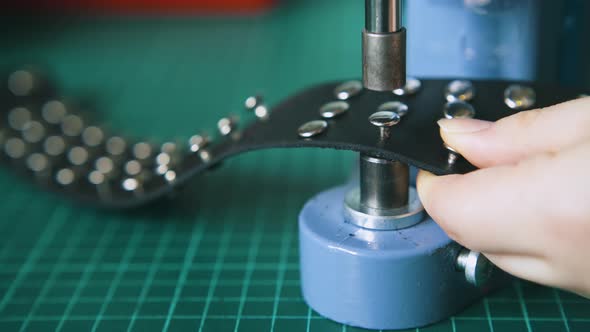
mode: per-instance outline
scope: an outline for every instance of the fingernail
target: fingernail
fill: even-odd
[[[443,131],[453,134],[453,133],[462,134],[474,133],[488,129],[492,126],[493,122],[486,121],[474,119],[442,119],[438,121],[438,124]]]

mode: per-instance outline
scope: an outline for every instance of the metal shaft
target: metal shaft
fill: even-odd
[[[402,28],[401,19],[401,0],[366,0],[365,5],[365,28],[367,32],[374,33],[386,33],[397,32]]]
[[[365,0],[365,29],[362,34],[363,56],[363,82],[366,89],[377,91],[390,91],[404,87],[406,80],[406,32],[401,23],[401,0]]]
[[[372,209],[376,209],[383,210],[400,208],[408,205],[409,189],[409,169],[408,165],[400,162],[380,159],[365,155],[361,155],[360,168],[360,201],[362,206]]]

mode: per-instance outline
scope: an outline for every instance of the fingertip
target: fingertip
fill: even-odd
[[[432,187],[437,177],[433,174],[427,171],[421,170],[418,174],[416,182],[417,189],[419,197],[423,204],[426,202]]]

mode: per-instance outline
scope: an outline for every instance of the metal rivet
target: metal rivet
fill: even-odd
[[[210,152],[206,150],[203,150],[199,152],[199,156],[203,162],[208,163],[211,161],[212,157]]]
[[[88,176],[88,181],[93,184],[96,185],[100,185],[104,183],[106,178],[105,178],[104,174],[99,171],[95,170],[95,171],[90,172]]]
[[[227,136],[232,133],[236,126],[237,120],[233,117],[227,117],[220,119],[217,124],[218,129],[222,136]]]
[[[42,116],[45,121],[51,124],[59,124],[67,114],[66,106],[61,101],[53,100],[54,101],[49,101],[43,105],[42,110]]]
[[[26,124],[25,125],[22,132],[23,137],[27,142],[34,143],[40,142],[44,137],[45,135],[45,129],[43,125],[39,122],[37,121],[31,121]]]
[[[34,75],[30,71],[24,70],[18,70],[12,73],[11,73],[8,79],[8,88],[13,95],[21,97],[30,95],[33,91],[35,79]]]
[[[56,174],[56,181],[60,184],[64,186],[65,186],[69,185],[73,183],[75,179],[75,174],[72,169],[66,168],[64,168],[59,170]]]
[[[94,126],[88,126],[82,133],[82,140],[87,146],[91,147],[95,147],[101,144],[104,138],[104,134],[102,130],[98,127]]]
[[[176,173],[173,171],[172,170],[168,170],[164,175],[165,180],[169,182],[174,182],[176,179]]]
[[[255,116],[260,119],[266,119],[268,118],[270,113],[268,107],[264,105],[258,105],[254,110]]]
[[[138,160],[129,160],[125,165],[125,172],[129,175],[134,176],[140,174],[142,170],[142,167]]]
[[[95,162],[95,166],[96,170],[104,174],[108,174],[112,172],[114,169],[114,164],[111,158],[103,156],[104,157],[99,157]]]
[[[536,102],[536,93],[532,88],[520,85],[511,85],[504,91],[504,98],[505,104],[509,107],[514,110],[522,110],[527,109],[533,106]]]
[[[443,143],[444,148],[449,152],[447,161],[449,165],[453,165],[460,156],[460,154],[454,149],[449,145],[447,143]]]
[[[362,82],[355,80],[349,81],[343,83],[335,88],[334,93],[337,99],[343,100],[347,100],[360,94],[363,90],[363,86]]]
[[[407,96],[416,94],[420,90],[422,86],[421,81],[415,78],[407,78],[405,87],[399,89],[393,90],[393,93],[399,96]]]
[[[137,142],[133,147],[133,154],[137,159],[142,160],[148,159],[152,154],[152,147],[149,143],[145,142]]]
[[[348,103],[343,101],[338,101],[334,102],[331,102],[324,105],[320,108],[320,114],[323,118],[327,119],[331,119],[339,116],[347,112],[349,108],[350,107]]]
[[[27,159],[26,163],[28,168],[34,172],[38,173],[43,171],[47,169],[49,165],[49,161],[48,159],[44,154],[40,153],[32,153]]]
[[[45,139],[44,144],[44,152],[51,156],[57,156],[62,154],[65,150],[65,145],[66,147],[65,140],[60,136],[50,136]]]
[[[470,101],[474,98],[475,94],[475,88],[471,81],[463,80],[456,80],[449,83],[446,88],[445,93],[445,97],[448,102],[463,101],[465,102]]]
[[[475,118],[475,109],[469,104],[465,102],[459,101],[455,101],[453,102],[449,102],[445,104],[443,112],[446,119],[450,119],[465,118]]]
[[[393,102],[387,102],[378,107],[377,111],[379,112],[384,111],[388,111],[397,113],[400,117],[404,117],[408,112],[409,109],[407,105],[403,103],[395,101],[391,101]]]
[[[161,164],[156,167],[155,172],[159,175],[165,175],[165,173],[169,170],[169,166],[166,164]]]
[[[156,158],[156,163],[159,165],[167,165],[171,162],[172,158],[171,158],[170,154],[163,152],[161,153],[159,153]]]
[[[390,133],[390,128],[396,125],[400,122],[401,118],[397,113],[390,111],[379,111],[372,114],[369,118],[369,122],[380,129],[380,138],[384,139],[388,138]]]
[[[208,145],[210,141],[209,137],[205,134],[200,134],[202,135],[195,135],[189,138],[189,145],[190,151],[194,152],[198,152],[199,151]]]
[[[6,154],[10,157],[14,159],[19,159],[23,157],[25,155],[26,151],[26,145],[24,141],[22,139],[18,138],[10,138],[8,139],[7,139],[4,145],[4,150]]]
[[[304,124],[298,128],[298,135],[303,138],[310,138],[319,135],[325,131],[328,127],[328,123],[326,121],[322,120],[313,120],[315,121],[311,121]]]
[[[137,179],[133,178],[127,178],[122,182],[122,186],[124,190],[129,191],[134,191],[138,189],[139,187],[139,183]]]
[[[251,111],[255,109],[258,106],[262,104],[263,100],[264,99],[260,96],[250,96],[245,100],[244,105],[246,109],[247,110]]]
[[[61,125],[61,129],[63,133],[67,136],[73,137],[78,136],[82,133],[83,129],[83,122],[81,118],[79,116],[75,115],[68,115],[63,118]]]
[[[126,142],[123,138],[116,136],[109,138],[106,143],[106,149],[108,153],[114,156],[118,156],[123,154],[125,152],[127,143]]]
[[[17,107],[13,109],[8,113],[8,122],[11,128],[18,130],[23,130],[26,124],[31,121],[31,112],[27,108],[21,107]]]
[[[85,148],[78,146],[71,148],[68,153],[68,160],[74,165],[79,166],[85,164],[88,160],[89,155],[87,150]]]

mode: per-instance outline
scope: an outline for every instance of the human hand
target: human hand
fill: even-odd
[[[515,276],[543,284],[573,291],[590,298],[590,98],[585,98],[543,109],[518,113],[495,123],[469,119],[440,120],[439,124],[443,140],[480,169],[465,175],[435,176],[422,170],[418,177],[418,192],[426,210],[451,238],[470,249],[484,253],[494,264]]]

